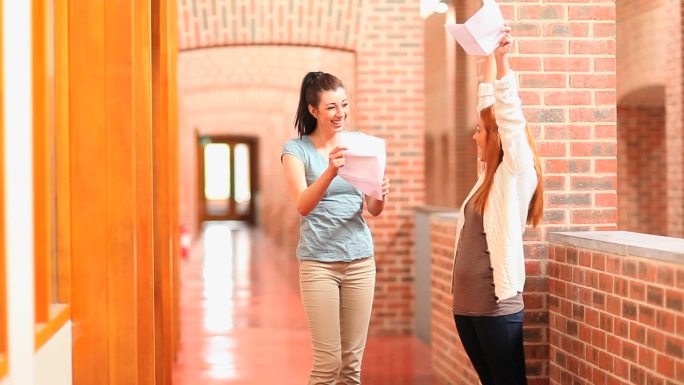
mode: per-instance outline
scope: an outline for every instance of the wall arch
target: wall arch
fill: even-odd
[[[290,198],[283,179],[279,156],[281,147],[287,139],[296,136],[293,126],[294,117],[299,95],[299,86],[305,73],[311,70],[321,70],[335,74],[342,79],[352,100],[355,92],[355,55],[351,52],[313,47],[283,46],[230,46],[181,52],[179,59],[179,113],[181,150],[180,154],[181,216],[188,227],[197,232],[197,159],[195,138],[197,134],[256,136],[259,140],[259,185],[269,187],[262,190],[258,198],[257,220],[266,232],[280,242],[293,242],[296,238],[299,218],[290,203]],[[267,217],[283,219],[270,222]]]
[[[216,0],[211,2],[202,0],[179,1],[179,44],[181,50],[238,45],[289,45],[314,46],[353,51],[359,43],[358,37],[361,32],[362,16],[366,2],[362,0],[336,1],[315,1],[311,2],[283,0],[262,1],[258,2],[247,0]]]
[[[617,133],[618,147],[618,227],[622,230],[661,235],[668,235],[667,216],[667,178],[665,133],[666,117],[664,101],[665,97],[665,87],[661,85],[641,88],[626,95],[618,101],[618,129]]]

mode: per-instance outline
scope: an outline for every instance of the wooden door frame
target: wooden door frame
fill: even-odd
[[[204,196],[204,185],[205,181],[204,170],[204,154],[202,138],[211,138],[211,143],[225,143],[230,145],[232,143],[244,143],[248,145],[250,149],[250,190],[252,195],[249,206],[249,213],[246,217],[246,222],[251,225],[255,224],[255,197],[259,191],[258,174],[258,138],[251,136],[218,134],[220,135],[202,134],[196,130],[197,160],[197,169],[198,175],[197,179],[198,205],[198,227],[201,228],[203,222],[209,220],[230,220],[231,218],[227,216],[208,216],[206,213],[206,206]],[[231,151],[231,168],[234,160],[233,150]],[[234,183],[231,183],[231,189],[234,190]],[[232,179],[235,173],[231,173]],[[231,198],[235,194],[231,192]]]

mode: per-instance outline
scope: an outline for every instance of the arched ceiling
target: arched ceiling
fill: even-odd
[[[355,50],[361,22],[362,11],[368,0],[260,0],[179,0],[178,6],[179,28],[179,45],[181,50],[186,50],[219,46],[276,44],[317,46],[347,50]]]

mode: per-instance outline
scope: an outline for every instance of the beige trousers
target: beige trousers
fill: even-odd
[[[360,384],[361,362],[365,347],[375,286],[375,263],[373,257],[349,262],[332,262],[300,261],[300,288],[302,300],[305,309],[312,338],[313,352],[313,366],[309,379],[308,385],[331,385],[340,384],[351,385]]]

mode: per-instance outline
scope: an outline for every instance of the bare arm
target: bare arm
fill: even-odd
[[[365,198],[368,210],[371,215],[376,216],[380,215],[384,209],[385,204],[387,200],[387,198],[389,191],[390,185],[389,181],[390,181],[388,177],[384,177],[383,180],[382,190],[383,200],[378,200],[365,194]]]
[[[515,74],[509,66],[508,55],[513,43],[510,33],[511,29],[506,26],[503,30],[506,34],[501,38],[499,47],[493,52],[496,58],[497,78],[495,85],[495,114],[504,153],[503,164],[512,172],[516,173],[529,168],[533,163],[533,156],[526,135],[526,122],[522,110],[521,102],[518,92],[518,83]]]
[[[484,58],[484,71],[483,82],[488,83],[493,83],[495,79],[497,71],[497,66],[496,59],[493,53]]]
[[[304,166],[301,160],[294,156],[287,154],[283,155],[282,160],[286,181],[290,192],[295,202],[297,211],[303,216],[307,215],[317,206],[330,184],[337,174],[338,169],[344,165],[344,159],[343,150],[346,148],[337,147],[331,151],[329,158],[329,166],[314,183],[307,187]]]
[[[508,58],[508,54],[512,46],[511,27],[505,26],[502,31],[506,34],[502,38],[499,46],[495,50],[493,55],[496,59],[496,79],[500,80],[510,72],[510,68]]]

